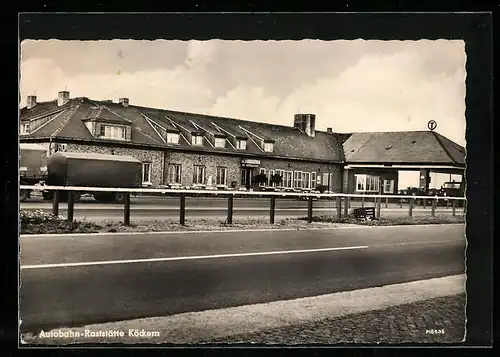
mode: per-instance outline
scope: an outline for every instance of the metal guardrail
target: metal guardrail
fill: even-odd
[[[220,196],[227,197],[228,201],[227,212],[227,223],[232,225],[233,209],[233,201],[235,197],[245,197],[266,198],[270,199],[269,215],[271,224],[274,224],[276,199],[280,197],[296,197],[308,199],[307,220],[311,224],[313,215],[313,199],[336,199],[337,218],[349,216],[350,198],[362,198],[362,209],[367,198],[373,198],[376,210],[375,217],[380,219],[382,198],[386,198],[386,208],[389,199],[399,199],[401,206],[404,198],[409,203],[408,216],[412,216],[416,199],[423,200],[424,209],[426,200],[431,200],[431,212],[434,217],[438,201],[452,201],[452,215],[456,215],[457,201],[467,201],[465,197],[422,196],[402,195],[351,194],[337,193],[291,192],[221,190],[175,189],[129,188],[87,187],[74,186],[20,185],[20,190],[33,190],[38,191],[43,190],[54,191],[52,213],[58,216],[60,196],[60,192],[68,192],[67,221],[73,221],[74,213],[74,200],[71,192],[124,192],[124,225],[130,225],[130,193],[158,193],[170,196],[179,196],[180,225],[185,225],[185,198],[191,196],[202,195],[215,197]]]

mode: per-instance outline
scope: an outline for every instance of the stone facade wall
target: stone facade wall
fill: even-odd
[[[238,186],[240,183],[241,177],[240,162],[240,158],[235,156],[226,156],[205,154],[187,153],[171,151],[164,153],[164,184],[168,184],[168,168],[169,164],[174,164],[181,165],[181,185],[190,186],[193,184],[194,165],[201,165],[205,166],[205,184],[211,175],[212,179],[212,184],[216,185],[216,175],[217,167],[225,167],[227,170],[227,185],[231,187],[231,182],[235,181]]]

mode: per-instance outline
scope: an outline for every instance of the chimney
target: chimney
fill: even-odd
[[[69,101],[69,91],[60,91],[58,94],[58,106],[61,106],[65,104]]]
[[[328,127],[327,129],[327,133],[330,134],[332,134],[333,133],[332,128]]]
[[[27,109],[31,109],[36,106],[36,101],[37,97],[33,95],[31,95],[27,97]]]
[[[294,128],[295,128],[299,129],[304,132],[310,137],[314,137],[315,135],[315,114],[295,114],[294,119]]]
[[[119,98],[119,103],[123,105],[125,107],[127,107],[129,104],[129,98]]]

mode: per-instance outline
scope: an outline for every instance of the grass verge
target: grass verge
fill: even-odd
[[[223,220],[212,218],[187,219],[185,225],[181,226],[177,220],[172,219],[149,221],[133,221],[128,227],[119,221],[78,221],[68,222],[64,216],[56,216],[40,211],[21,211],[21,217],[20,234],[88,233],[129,232],[186,231],[234,229],[281,229],[285,228],[292,229],[331,228],[340,226],[353,225],[385,226],[390,225],[447,224],[464,223],[464,217],[443,215],[432,217],[404,217],[382,218],[378,220],[358,220],[353,217],[347,217],[339,219],[335,216],[313,216],[312,223],[308,223],[306,218],[293,218],[276,220],[275,224],[270,224],[268,218],[259,218],[233,219],[233,224],[228,224]]]

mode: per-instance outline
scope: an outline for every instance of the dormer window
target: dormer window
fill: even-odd
[[[125,140],[126,138],[126,129],[124,126],[108,125],[101,125],[100,130],[100,137],[103,138],[108,139],[112,139]]]
[[[246,144],[247,144],[246,140],[242,139],[238,139],[236,143],[236,148],[240,150],[246,150]]]
[[[199,135],[193,135],[192,138],[192,145],[201,146],[203,145],[203,136]]]
[[[25,135],[29,134],[29,123],[21,123],[20,126],[20,135]]]
[[[167,143],[172,144],[179,144],[179,133],[167,132],[166,136],[167,142]]]
[[[272,152],[273,150],[273,146],[274,146],[272,142],[264,142],[264,151],[267,152]]]
[[[218,148],[224,148],[225,146],[226,141],[225,138],[215,137],[214,142],[214,146]]]

